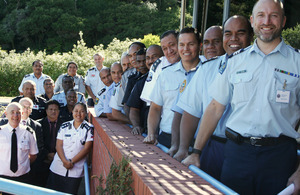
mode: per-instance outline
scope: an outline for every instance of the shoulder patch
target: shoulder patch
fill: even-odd
[[[243,52],[244,51],[246,50],[243,48],[235,52],[228,56],[228,58],[230,58],[234,56]]]
[[[26,129],[28,131],[32,134],[34,133],[34,131],[31,127],[27,126]]]
[[[104,88],[103,88],[98,92],[98,96],[102,96],[100,95],[103,94],[106,90],[105,86]]]
[[[28,74],[23,77],[26,78],[30,76],[30,74]]]
[[[95,70],[95,67],[93,67],[91,68],[87,70],[89,71]]]
[[[187,84],[186,78],[182,83],[180,87],[180,93],[182,93],[184,91]]]
[[[158,66],[161,62],[161,59],[157,59],[153,64],[151,67],[151,69],[154,73],[155,72]]]
[[[150,82],[151,81],[153,76],[153,72],[151,72],[149,71],[146,81],[146,82]]]

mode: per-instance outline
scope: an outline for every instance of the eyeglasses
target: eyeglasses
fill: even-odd
[[[23,109],[32,110],[32,107],[28,106],[30,107],[26,106],[28,107],[24,106],[23,105]]]

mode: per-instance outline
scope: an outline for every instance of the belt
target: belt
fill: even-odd
[[[220,137],[213,135],[212,134],[211,139],[217,141],[221,143],[226,143],[227,141],[227,139],[225,138]]]
[[[225,133],[227,138],[233,141],[238,144],[245,143],[249,144],[253,146],[268,146],[277,145],[281,143],[294,140],[295,139],[282,135],[278,137],[244,137],[242,136],[238,133],[228,128],[227,128]]]

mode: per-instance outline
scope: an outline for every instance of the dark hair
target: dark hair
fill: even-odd
[[[130,44],[129,48],[133,45],[137,45],[141,47],[141,49],[145,49],[146,47],[143,43],[139,42],[132,42],[134,43]]]
[[[246,26],[250,37],[252,35],[253,37],[254,32],[253,34],[253,29],[250,22],[248,18],[242,15],[234,15],[228,18],[224,21],[222,31],[223,29],[223,35],[224,33],[225,25],[229,19],[234,18],[240,18],[245,21],[246,21]]]
[[[77,102],[74,106],[72,112],[76,106],[76,105],[80,105],[84,107],[85,112],[87,113],[87,107],[85,103],[81,102]]]
[[[43,67],[43,64],[41,60],[38,59],[36,60],[32,63],[32,66],[36,65],[35,64],[35,63],[40,62]]]
[[[74,78],[72,76],[68,75],[64,75],[62,79],[62,81],[68,78],[72,80],[73,84],[74,82]]]
[[[43,81],[43,85],[45,85],[46,82],[49,81],[53,83],[54,85],[54,82],[52,78],[47,78]]]
[[[78,68],[78,66],[76,62],[72,61],[67,64],[67,69],[68,69],[70,64],[74,64],[76,67],[77,70]]]
[[[73,89],[69,89],[65,95],[66,95],[66,97],[69,92],[73,92],[77,95],[75,96],[78,96],[75,90]]]
[[[173,35],[177,40],[178,36],[178,32],[173,30],[169,30],[165,32],[160,36],[160,40],[161,40],[166,37],[170,35]]]
[[[141,49],[135,54],[138,55],[146,55],[146,50],[145,49]]]
[[[194,35],[196,39],[199,44],[201,43],[201,36],[199,32],[198,32],[196,28],[190,27],[185,27],[187,28],[183,28],[179,33],[178,37],[182,34],[189,33],[194,34]]]
[[[60,105],[58,101],[56,100],[51,99],[47,101],[46,104],[45,109],[47,110],[49,106],[54,104],[58,106],[59,109],[60,107]]]

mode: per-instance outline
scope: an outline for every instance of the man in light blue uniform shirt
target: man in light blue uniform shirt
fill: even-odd
[[[179,34],[178,39],[178,51],[181,58],[181,61],[177,63],[172,66],[165,68],[160,74],[150,97],[152,101],[148,117],[148,136],[144,139],[144,143],[156,143],[156,130],[159,126],[160,131],[158,137],[158,142],[163,145],[169,148],[171,145],[171,126],[174,113],[170,110],[173,104],[180,89],[181,84],[185,78],[185,74],[201,64],[199,57],[200,43],[200,37],[198,32],[193,28],[183,28]]]
[[[225,149],[225,156],[220,181],[240,194],[277,194],[289,184],[293,183],[295,187],[294,195],[300,193],[300,167],[295,171],[297,164],[297,146],[295,138],[300,136],[294,129],[299,119],[300,103],[300,87],[299,83],[300,65],[300,57],[299,50],[296,50],[285,44],[280,35],[286,21],[282,3],[275,0],[260,0],[255,5],[252,12],[251,23],[257,38],[254,45],[229,58],[227,63],[227,67],[222,69],[211,86],[209,92],[213,98],[204,113],[194,148],[198,150],[202,150],[216,126],[224,111],[227,104],[231,104],[232,112],[226,124],[226,135],[228,139]]]
[[[203,48],[204,56],[199,56],[200,60],[202,63],[211,58],[217,56],[223,55],[224,51],[222,43],[222,27],[220,26],[213,26],[209,28],[205,31],[205,32],[203,40]],[[172,124],[172,141],[170,150],[168,152],[169,155],[172,156],[177,152],[179,146],[180,140],[180,124],[183,111],[184,110],[176,105],[184,90],[193,76],[197,69],[192,70],[187,74],[186,78],[182,84],[183,87],[178,94],[176,99],[173,105],[172,109],[174,112],[174,116]]]
[[[182,118],[181,129],[181,134],[186,136],[181,136],[179,149],[174,158],[180,161],[187,156],[189,146],[196,130],[200,119],[202,117],[203,113],[210,102],[213,98],[207,93],[210,86],[217,74],[219,70],[225,67],[228,56],[239,49],[244,48],[250,45],[253,35],[253,33],[250,22],[244,16],[232,16],[224,23],[223,36],[223,46],[226,52],[226,54],[220,57],[208,61],[203,64],[203,68],[201,70],[197,71],[190,84],[180,99],[177,105],[185,111]],[[200,167],[201,169],[217,179],[220,179],[220,176],[223,162],[224,144],[226,142],[225,135],[225,123],[231,111],[229,106],[226,110],[207,145],[203,151],[201,157],[201,162],[200,164],[199,151],[193,149],[193,154],[183,162],[188,165],[193,164]],[[194,153],[198,153],[197,157]]]

